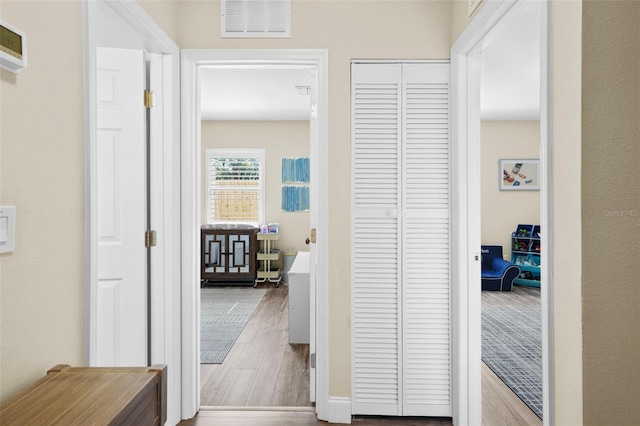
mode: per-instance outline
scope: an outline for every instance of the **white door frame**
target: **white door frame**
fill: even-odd
[[[308,65],[317,70],[318,92],[318,135],[315,147],[312,138],[311,155],[316,157],[318,166],[317,175],[318,200],[316,251],[317,255],[316,330],[316,412],[319,419],[326,420],[328,415],[328,241],[328,64],[327,50],[207,50],[182,50],[181,78],[182,82],[182,134],[181,167],[182,249],[182,404],[185,419],[194,415],[200,408],[199,315],[199,281],[200,177],[199,153],[201,148],[200,133],[200,96],[198,72],[200,67],[218,65]]]
[[[535,2],[542,8],[541,49],[541,87],[540,144],[541,208],[540,221],[546,235],[542,242],[541,264],[545,266],[541,272],[543,390],[543,424],[554,425],[553,391],[553,290],[552,252],[551,191],[552,187],[551,162],[550,108],[548,103],[550,92],[548,73],[550,52],[548,47],[549,9],[547,1],[517,0],[488,1],[451,48],[452,77],[451,106],[453,167],[458,171],[454,174],[453,220],[455,232],[453,243],[454,278],[453,318],[454,354],[454,424],[480,425],[482,416],[481,391],[481,329],[480,266],[479,258],[480,244],[480,142],[481,138],[480,113],[480,54],[510,18]]]
[[[179,96],[179,48],[135,1],[122,0],[83,2],[83,16],[84,118],[85,210],[85,299],[84,319],[85,353],[85,365],[95,365],[95,295],[91,285],[96,279],[97,251],[96,206],[96,167],[98,160],[96,153],[97,96],[96,91],[96,50],[99,45],[98,30],[107,20],[136,36],[123,40],[113,36],[114,47],[140,49],[156,55],[151,76],[152,84],[156,84],[156,107],[152,111],[151,148],[150,155],[153,166],[151,172],[151,227],[158,231],[158,245],[151,250],[152,293],[151,298],[151,363],[168,365],[167,418],[168,424],[175,424],[182,419],[180,403],[180,304],[179,281],[180,261],[179,248],[180,228],[177,224],[179,215]]]

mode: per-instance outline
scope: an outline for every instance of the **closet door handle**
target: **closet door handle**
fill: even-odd
[[[307,237],[305,241],[305,244],[308,245],[310,244],[310,238]]]

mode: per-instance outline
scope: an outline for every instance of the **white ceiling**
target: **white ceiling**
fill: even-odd
[[[205,68],[201,74],[201,111],[203,120],[309,120],[310,97],[299,95],[297,86],[310,86],[310,69],[303,67],[292,67],[236,66]],[[540,22],[539,7],[529,7],[525,12],[512,18],[481,54],[481,115],[483,120],[539,120],[540,74]]]
[[[538,7],[530,6],[521,14],[512,18],[489,45],[481,53],[481,116],[483,120],[539,120],[540,110],[540,13]]]
[[[306,88],[310,86],[310,69],[306,67],[276,67],[256,66],[239,68],[235,66],[204,69],[201,73],[201,114],[203,120],[310,120],[310,95],[299,95],[298,87]]]

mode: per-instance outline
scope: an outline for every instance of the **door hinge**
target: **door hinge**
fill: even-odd
[[[317,104],[312,104],[311,107],[311,117],[312,119],[316,119],[317,117]]]
[[[144,94],[144,104],[146,108],[150,108],[154,107],[155,101],[155,93],[151,91],[145,89]]]
[[[157,232],[154,230],[149,230],[145,231],[145,248],[149,248],[153,247],[157,245]]]
[[[312,228],[310,231],[310,242],[312,243],[316,243],[316,228]]]
[[[310,354],[310,368],[316,368],[316,355],[317,354],[314,353]]]

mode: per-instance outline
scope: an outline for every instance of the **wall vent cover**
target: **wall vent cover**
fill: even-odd
[[[290,38],[291,28],[290,0],[221,0],[221,38]]]

